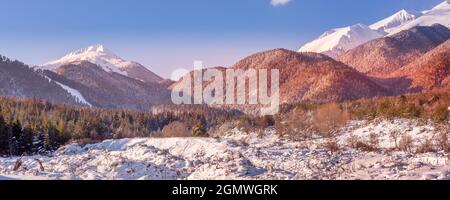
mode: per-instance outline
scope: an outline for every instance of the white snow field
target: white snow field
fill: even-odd
[[[380,149],[394,147],[396,142],[389,138],[390,133],[396,131],[404,135],[410,135],[414,144],[419,144],[427,138],[436,137],[434,124],[430,122],[424,122],[420,123],[412,120],[381,120],[370,122],[353,122],[338,135],[337,139],[342,149],[335,153],[324,150],[323,145],[327,140],[320,138],[297,142],[279,137],[272,129],[260,134],[253,133],[247,134],[234,129],[222,136],[214,138],[146,138],[111,140],[82,147],[75,145],[68,145],[58,150],[52,157],[40,156],[21,157],[22,164],[17,170],[13,170],[16,162],[19,158],[0,158],[0,180],[27,179],[64,179],[72,179],[93,180],[97,179],[118,180],[159,180],[176,179],[187,180],[258,179],[279,179],[283,180],[308,179],[391,179],[395,180],[402,179],[442,179],[446,180],[450,179],[450,154],[442,152],[420,154],[382,150],[371,152],[360,151],[345,146],[346,142],[352,134],[363,141],[371,134],[379,135]],[[41,166],[37,160],[43,162]]]

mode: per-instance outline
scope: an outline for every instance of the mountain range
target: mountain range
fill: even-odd
[[[16,61],[12,61],[6,58],[7,57],[0,56],[0,96],[6,96],[22,98],[36,98],[53,100],[60,103],[79,104],[79,101],[66,90],[59,85],[55,82],[51,81],[43,75],[36,72],[23,63]]]
[[[450,39],[445,42],[402,68],[399,69],[390,74],[389,77],[394,78],[401,79],[397,83],[391,84],[397,88],[397,93],[413,92],[422,91],[430,91],[434,89],[440,89],[450,91]]]
[[[305,49],[314,48],[319,52],[299,52],[283,49],[276,49],[255,53],[238,61],[229,68],[237,70],[258,69],[280,69],[280,95],[282,103],[313,102],[338,102],[349,100],[429,91],[437,89],[450,90],[450,29],[447,28],[448,24],[436,23],[448,18],[449,1],[445,1],[429,11],[417,12],[403,10],[370,26],[361,24],[333,30],[323,34],[319,39],[305,45]],[[147,111],[166,105],[171,105],[171,91],[179,82],[165,80],[141,64],[123,59],[102,45],[94,45],[70,53],[56,60],[32,68],[18,61],[12,61],[2,56],[0,62],[0,95],[22,98],[35,98],[46,99],[60,103],[105,108],[134,109]],[[258,106],[249,105],[226,107],[252,113]],[[223,72],[226,67],[214,67]]]
[[[128,77],[119,73],[106,71],[101,66],[85,61],[77,61],[59,67],[53,71],[47,70],[42,71],[48,78],[59,83],[64,86],[72,88],[82,94],[88,105],[92,105],[96,107],[109,108],[135,109],[142,110],[148,110],[154,105],[166,104],[170,103],[170,91],[164,86],[158,83],[146,82]]]
[[[352,67],[361,72],[374,76],[378,76],[382,77],[387,75],[418,58],[430,50],[441,44],[450,38],[450,30],[440,24],[436,24],[432,26],[418,26],[398,33],[393,35],[373,40],[348,51],[337,58],[340,61]]]
[[[41,66],[36,66],[32,68],[18,61],[11,61],[3,56],[0,65],[0,95],[24,98],[34,98],[47,99],[60,103],[75,104],[105,108],[116,108],[127,109],[150,110],[152,106],[159,105],[170,104],[170,91],[163,79],[138,63],[124,60],[113,53],[102,45],[94,45],[68,54],[60,59],[48,63]]]
[[[430,26],[434,24],[440,24],[450,28],[450,1],[447,0],[429,10],[421,12],[402,10],[369,26],[361,24],[329,30],[316,39],[302,46],[299,50],[299,52],[311,52],[322,53],[333,57],[337,57],[349,50],[354,48],[371,40],[387,36],[391,36],[405,30],[407,30],[417,26]]]
[[[340,56],[336,60],[326,55],[318,53],[308,53],[296,52],[284,49],[276,49],[257,53],[247,57],[235,63],[231,68],[237,70],[258,69],[280,69],[280,94],[282,103],[311,102],[338,102],[347,100],[385,96],[398,95],[408,93],[426,92],[436,89],[448,89],[450,80],[449,69],[450,71],[449,58],[450,29],[439,24],[431,26],[420,26],[392,35],[370,41],[351,50]],[[242,106],[236,105],[227,107],[251,113],[259,108],[258,106]],[[219,67],[212,67],[223,72],[227,68]],[[170,87],[174,87],[181,82],[176,82]],[[247,95],[256,91],[245,91]],[[204,81],[204,85],[209,83]],[[189,75],[193,75],[192,71]]]
[[[282,103],[293,103],[301,101],[321,102],[340,101],[370,97],[388,95],[388,91],[371,80],[363,74],[346,65],[335,60],[325,55],[316,53],[300,53],[284,49],[275,49],[273,50],[257,53],[241,60],[232,66],[233,69],[240,69],[244,70],[251,69],[280,69],[280,94]]]

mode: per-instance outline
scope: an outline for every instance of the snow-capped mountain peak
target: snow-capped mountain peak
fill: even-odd
[[[323,53],[332,57],[336,57],[346,51],[366,42],[383,36],[383,35],[363,24],[354,24],[356,25],[340,28],[334,29],[326,32],[319,37],[315,40],[307,44],[300,48],[299,52],[310,52]]]
[[[114,72],[126,75],[128,74],[122,69],[127,66],[133,63],[122,59],[109,50],[103,45],[98,44],[81,49],[70,53],[57,60],[49,62],[38,68],[54,71],[59,67],[66,64],[83,61],[87,61],[96,64],[101,67],[108,72]]]
[[[401,26],[390,31],[390,35],[392,35],[408,29],[412,28],[416,26],[430,26],[434,24],[440,24],[450,28],[450,0],[446,0],[433,8],[431,10],[423,11],[423,15]]]
[[[107,54],[115,56],[114,53],[113,53],[103,45],[99,44],[91,46],[84,48],[69,54],[70,55],[78,55],[88,53],[98,53]]]
[[[445,0],[445,1],[438,5],[433,8],[433,10],[444,9],[449,9],[450,7],[450,0]]]
[[[379,21],[375,23],[370,26],[371,29],[376,30],[383,32],[390,33],[391,30],[396,28],[411,21],[416,19],[422,15],[420,12],[412,11],[408,11],[403,9],[389,17]]]
[[[101,67],[104,71],[112,73],[112,72],[117,73],[139,80],[146,82],[158,82],[162,80],[162,78],[158,76],[140,64],[135,62],[125,60],[118,56],[103,45],[97,44],[89,47],[80,49],[76,51],[70,53],[57,60],[49,62],[41,66],[36,67],[39,69],[55,71],[61,66],[74,63],[85,61],[95,64]]]

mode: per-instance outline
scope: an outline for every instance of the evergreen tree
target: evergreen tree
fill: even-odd
[[[127,110],[112,110],[92,108],[88,109],[76,106],[54,104],[48,101],[36,99],[26,100],[20,100],[8,97],[0,97],[0,155],[19,155],[26,154],[44,153],[48,150],[54,150],[65,144],[71,140],[87,140],[96,141],[115,138],[118,139],[126,137],[145,137],[155,132],[176,121],[182,122],[188,127],[194,127],[190,135],[202,136],[206,136],[206,130],[217,125],[222,122],[232,119],[235,114],[221,110],[217,110],[206,107],[187,107],[187,110],[175,108],[157,114]]]
[[[22,134],[19,140],[19,155],[28,154],[32,154],[33,146],[33,132],[31,128],[27,127],[23,129]]]
[[[3,116],[0,115],[0,155],[4,155],[8,153],[9,149],[8,148],[9,143],[8,132],[8,128],[6,123],[3,117]]]
[[[33,146],[32,153],[34,154],[43,155],[47,152],[45,148],[45,135],[42,131],[38,131],[38,132],[33,138]]]
[[[19,121],[17,121],[10,125],[8,130],[9,146],[9,152],[10,156],[16,156],[20,154],[19,148],[20,142],[21,144],[22,133],[22,129],[21,125]]]

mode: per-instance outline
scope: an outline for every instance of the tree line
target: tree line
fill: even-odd
[[[0,154],[14,156],[28,154],[44,154],[55,150],[61,146],[72,141],[77,141],[86,143],[95,142],[107,139],[115,139],[135,137],[148,137],[155,133],[160,132],[166,126],[174,122],[181,122],[194,131],[192,136],[198,136],[206,133],[207,130],[220,124],[236,116],[236,112],[231,112],[220,110],[216,110],[201,106],[188,109],[184,112],[177,109],[175,114],[169,110],[156,113],[144,112],[129,110],[120,110],[93,108],[61,104],[55,104],[49,101],[36,99],[25,100],[7,97],[0,97]]]

